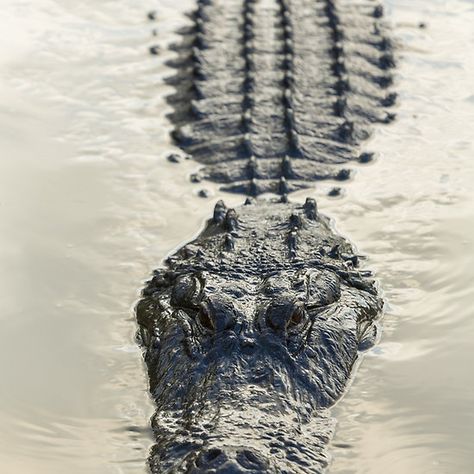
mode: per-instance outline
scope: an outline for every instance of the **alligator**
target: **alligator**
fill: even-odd
[[[232,210],[219,200],[200,235],[167,258],[146,283],[136,309],[138,333],[148,371],[151,394],[157,407],[151,423],[156,441],[148,457],[151,473],[321,473],[329,463],[328,445],[336,425],[329,410],[344,393],[360,355],[375,342],[383,302],[370,272],[359,268],[361,258],[350,243],[336,232],[329,218],[320,213],[313,197],[301,204],[289,201],[288,193],[309,187],[318,179],[345,180],[351,175],[345,165],[351,161],[368,162],[373,155],[361,151],[361,142],[369,136],[374,123],[389,123],[394,116],[385,109],[395,102],[389,70],[394,64],[391,40],[386,38],[381,6],[370,0],[199,0],[192,27],[185,30],[173,65],[179,72],[169,80],[177,90],[171,97],[173,137],[184,152],[204,166],[190,178],[194,181],[205,179],[220,183],[223,190],[248,195],[244,205]]]
[[[360,350],[366,349],[374,340],[377,317],[382,305],[370,273],[358,270],[359,258],[350,244],[334,232],[328,218],[319,213],[314,199],[308,198],[304,205],[290,203],[284,198],[278,201],[248,201],[237,210],[227,209],[222,201],[217,203],[212,217],[198,237],[167,259],[167,267],[156,270],[144,290],[136,312],[150,378],[150,390],[158,408],[151,422],[157,441],[149,460],[152,472],[221,473],[253,472],[304,473],[320,472],[328,463],[325,447],[335,425],[327,410],[343,393]]]

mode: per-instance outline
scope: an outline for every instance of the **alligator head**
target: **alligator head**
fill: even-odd
[[[349,243],[333,231],[327,218],[319,214],[314,200],[308,199],[304,205],[281,202],[250,202],[236,211],[218,202],[213,217],[199,236],[168,259],[166,268],[157,270],[145,289],[136,310],[149,376],[151,393],[158,407],[152,422],[157,443],[150,454],[151,472],[223,473],[280,472],[296,473],[319,472],[327,465],[326,445],[334,427],[327,410],[344,392],[361,348],[374,333],[374,322],[381,308],[381,302],[367,272],[358,271],[358,259]]]

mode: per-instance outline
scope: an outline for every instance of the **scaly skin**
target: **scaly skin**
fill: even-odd
[[[327,218],[319,214],[314,200],[308,199],[304,205],[293,204],[284,202],[251,201],[234,211],[220,202],[201,234],[166,260],[166,267],[155,271],[154,276],[147,284],[137,308],[137,317],[149,375],[151,392],[158,407],[152,423],[156,439],[149,461],[152,473],[271,473],[319,473],[328,463],[325,447],[332,434],[334,424],[327,410],[343,394],[360,351],[374,338],[374,323],[381,309],[381,302],[367,272],[358,270],[358,258],[350,244],[334,232]]]
[[[156,441],[149,458],[152,473],[320,473],[328,463],[326,448],[334,427],[328,410],[344,392],[359,354],[375,339],[375,322],[383,305],[367,272],[358,271],[358,259],[349,243],[334,232],[326,217],[318,214],[314,200],[308,199],[303,206],[288,203],[286,195],[322,179],[343,180],[350,178],[350,161],[369,162],[372,155],[360,151],[360,143],[370,135],[374,123],[388,123],[394,118],[385,108],[394,104],[396,95],[388,90],[392,82],[393,53],[381,18],[383,9],[372,0],[198,0],[192,28],[183,33],[176,62],[177,74],[169,80],[177,92],[168,99],[173,107],[174,140],[188,154],[203,166],[191,180],[207,179],[221,184],[224,190],[256,196],[268,192],[284,195],[281,201],[251,202],[235,211],[219,203],[201,235],[166,261],[166,267],[155,271],[136,309],[153,398],[158,406],[152,423]]]
[[[347,165],[352,161],[369,162],[371,155],[360,152],[360,142],[370,135],[373,123],[389,123],[395,116],[386,112],[386,107],[393,105],[396,95],[388,90],[392,82],[390,70],[394,65],[392,45],[386,35],[382,19],[382,8],[372,0],[199,0],[194,17],[194,27],[188,31],[179,47],[180,59],[173,64],[179,71],[170,81],[178,90],[169,100],[175,109],[171,117],[175,127],[173,135],[177,144],[205,167],[192,177],[193,181],[208,179],[222,184],[222,189],[255,196],[267,192],[282,194],[312,186],[314,181],[323,179],[346,180],[351,176]]]

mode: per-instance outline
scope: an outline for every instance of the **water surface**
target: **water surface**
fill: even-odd
[[[166,44],[176,39],[172,31],[186,21],[181,13],[193,2],[137,0],[103,1],[3,0],[1,22],[4,40],[0,46],[0,308],[0,369],[3,377],[0,387],[0,471],[26,474],[143,473],[150,440],[148,419],[152,412],[141,355],[134,341],[133,307],[140,283],[171,249],[196,234],[216,199],[224,197],[229,204],[238,204],[243,198],[223,195],[211,184],[205,184],[212,196],[208,200],[197,197],[200,186],[187,182],[196,163],[171,164],[164,158],[171,149],[164,96],[171,91],[162,81],[168,74]],[[294,198],[315,194],[321,207],[368,258],[367,265],[376,271],[388,303],[381,343],[368,353],[346,397],[333,410],[339,420],[330,473],[471,473],[473,469],[474,417],[473,293],[474,215],[473,201],[474,63],[474,2],[457,0],[386,0],[388,18],[394,25],[400,53],[397,85],[400,97],[396,123],[379,129],[366,148],[379,153],[375,164],[361,166],[342,199],[325,198],[329,182]],[[156,58],[145,54],[149,46],[158,43],[164,52]],[[150,23],[144,14],[157,7],[158,22]]]

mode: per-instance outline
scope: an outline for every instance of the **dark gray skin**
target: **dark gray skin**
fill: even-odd
[[[152,423],[156,441],[149,458],[152,473],[322,473],[328,462],[326,447],[334,426],[328,410],[343,394],[360,353],[375,339],[375,322],[382,306],[369,274],[358,269],[359,259],[350,244],[335,232],[310,198],[304,205],[287,203],[287,194],[323,179],[341,181],[350,179],[350,162],[368,163],[373,155],[361,152],[360,145],[370,134],[374,123],[388,123],[395,117],[385,109],[393,105],[397,95],[390,91],[394,64],[392,42],[388,39],[382,18],[383,8],[372,0],[198,0],[191,27],[182,33],[182,42],[174,47],[178,57],[170,63],[178,73],[167,81],[176,88],[170,99],[174,141],[185,153],[203,166],[190,178],[194,183],[205,179],[220,183],[223,190],[255,196],[266,193],[282,194],[282,202],[252,202],[234,211],[218,203],[213,216],[199,236],[168,259],[147,284],[136,310],[153,399],[158,407]],[[168,160],[180,162],[175,153]],[[329,193],[339,195],[339,186]]]
[[[329,460],[325,449],[334,426],[328,410],[343,394],[359,355],[374,339],[375,323],[382,306],[370,274],[358,269],[359,259],[351,245],[332,229],[327,218],[319,214],[314,200],[308,199],[304,205],[285,202],[249,201],[236,211],[219,202],[201,234],[167,259],[165,267],[154,272],[137,307],[137,317],[149,375],[151,392],[157,407],[152,423],[156,441],[149,460],[152,473],[317,473],[323,471]]]
[[[372,159],[371,153],[361,153],[360,145],[370,134],[374,124],[390,122],[395,116],[386,109],[394,104],[397,95],[389,89],[393,80],[391,70],[394,66],[393,47],[382,18],[383,8],[373,0],[197,0],[197,9],[193,15],[193,26],[183,34],[183,41],[175,47],[179,53],[178,59],[169,63],[179,71],[169,81],[177,90],[169,99],[174,111],[170,116],[175,128],[172,135],[177,145],[203,166],[191,179],[195,182],[205,179],[220,183],[223,190],[255,196],[269,192],[283,195],[299,189],[312,187],[317,180],[345,181],[351,177],[350,162],[366,163]]]

